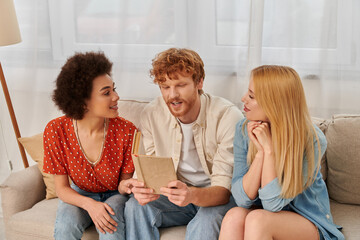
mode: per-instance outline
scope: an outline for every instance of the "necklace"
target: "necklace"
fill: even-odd
[[[90,161],[85,152],[81,144],[78,132],[78,129],[77,120],[73,120],[75,121],[75,132],[76,138],[78,142],[80,149],[88,162],[94,167],[100,160],[102,156],[105,143],[106,135],[107,125],[107,121],[105,118],[104,123],[104,130],[103,139],[102,143],[101,150],[100,154],[95,162]]]

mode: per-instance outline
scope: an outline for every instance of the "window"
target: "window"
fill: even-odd
[[[328,64],[350,64],[351,42],[351,31],[346,30],[352,21],[351,1],[325,0],[314,1],[310,0],[297,1],[293,0],[240,1],[234,0],[111,0],[104,1],[98,0],[49,0],[53,53],[56,59],[63,59],[77,51],[101,49],[115,60],[121,54],[123,60],[129,63],[148,63],[159,52],[167,48],[174,46],[180,47],[184,46],[192,48],[199,52],[208,65],[228,67],[233,70],[240,62],[246,62],[248,49],[255,48],[259,49],[263,63],[296,64],[320,64],[323,54],[327,55]]]
[[[62,59],[74,53],[74,51],[82,51],[100,49],[115,60],[121,54],[126,61],[140,63],[144,62],[149,63],[148,57],[153,58],[155,54],[169,47],[179,44],[175,36],[184,34],[185,28],[177,26],[178,18],[184,14],[180,11],[183,6],[176,1],[172,0],[109,0],[105,1],[99,0],[79,0],[75,1],[69,0],[58,1],[54,0],[50,0],[49,2],[51,21],[52,19],[51,30],[53,39],[54,55],[56,59]]]

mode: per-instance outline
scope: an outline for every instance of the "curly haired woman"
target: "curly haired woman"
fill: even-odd
[[[66,115],[49,121],[44,132],[44,164],[43,171],[54,175],[56,192],[60,199],[57,212],[54,235],[55,239],[81,239],[84,230],[93,223],[96,227],[101,239],[125,239],[125,227],[123,213],[124,205],[127,200],[127,195],[131,192],[129,188],[134,170],[131,154],[131,146],[134,132],[136,128],[132,123],[118,116],[117,102],[119,98],[111,76],[112,63],[101,53],[87,52],[89,53],[77,53],[68,59],[57,78],[53,98],[54,102]]]

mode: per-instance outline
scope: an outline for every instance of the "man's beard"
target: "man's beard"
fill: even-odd
[[[178,98],[175,98],[168,100],[166,103],[169,109],[169,110],[172,114],[174,116],[178,118],[179,118],[185,115],[190,112],[193,107],[195,103],[195,98],[193,98],[188,101]],[[174,102],[181,102],[181,106],[182,104],[180,111],[174,110],[174,107],[177,107],[172,104]]]

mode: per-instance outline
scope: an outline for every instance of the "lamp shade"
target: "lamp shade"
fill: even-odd
[[[14,4],[13,0],[0,0],[0,46],[10,45],[13,44],[21,42],[21,38],[20,34],[19,27],[15,11]]]

